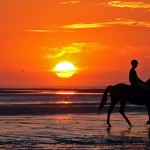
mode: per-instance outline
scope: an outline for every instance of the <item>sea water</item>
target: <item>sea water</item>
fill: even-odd
[[[4,90],[0,90],[0,114],[18,114],[30,114],[34,113],[35,116],[36,112],[38,114],[64,113],[96,113],[98,112],[98,108],[100,101],[101,101],[104,90],[102,89],[12,89],[10,90],[6,89]],[[132,111],[145,112],[146,110],[145,106],[136,106],[131,104],[127,104],[127,108],[126,111]],[[107,112],[108,108],[110,105],[110,98],[108,95],[108,99],[106,104],[102,112]],[[119,107],[120,107],[119,102],[114,110],[114,111],[118,111]]]

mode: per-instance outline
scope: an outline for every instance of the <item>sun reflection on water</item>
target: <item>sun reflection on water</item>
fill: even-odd
[[[57,91],[56,94],[61,95],[73,95],[77,93],[74,91]]]
[[[55,103],[58,104],[67,104],[65,105],[69,104],[72,104],[74,102],[68,101],[59,101]]]

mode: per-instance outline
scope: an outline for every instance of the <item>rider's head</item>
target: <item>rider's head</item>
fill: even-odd
[[[138,64],[138,61],[134,59],[134,60],[131,61],[131,63],[132,67],[136,68]]]

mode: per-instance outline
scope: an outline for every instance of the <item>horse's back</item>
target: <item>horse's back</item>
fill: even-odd
[[[124,101],[137,105],[145,105],[148,101],[148,96],[147,92],[143,91],[140,89],[136,87],[135,87],[122,83],[118,84],[115,84],[117,85],[113,86],[112,90],[110,92],[111,99],[116,99],[118,101]]]
[[[129,85],[123,83],[119,83],[119,84],[114,85],[111,91],[110,92],[110,96],[116,98],[121,99],[127,97],[129,95],[129,91],[130,87]]]

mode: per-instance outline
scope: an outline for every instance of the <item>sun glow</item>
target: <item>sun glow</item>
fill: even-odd
[[[75,67],[72,63],[68,62],[61,62],[59,63],[55,66],[54,71],[55,71],[57,76],[61,78],[68,78],[72,76],[73,76],[73,75],[75,72]]]
[[[72,104],[72,102],[68,101],[60,101],[56,103],[59,104],[67,104],[65,105],[69,104]]]

